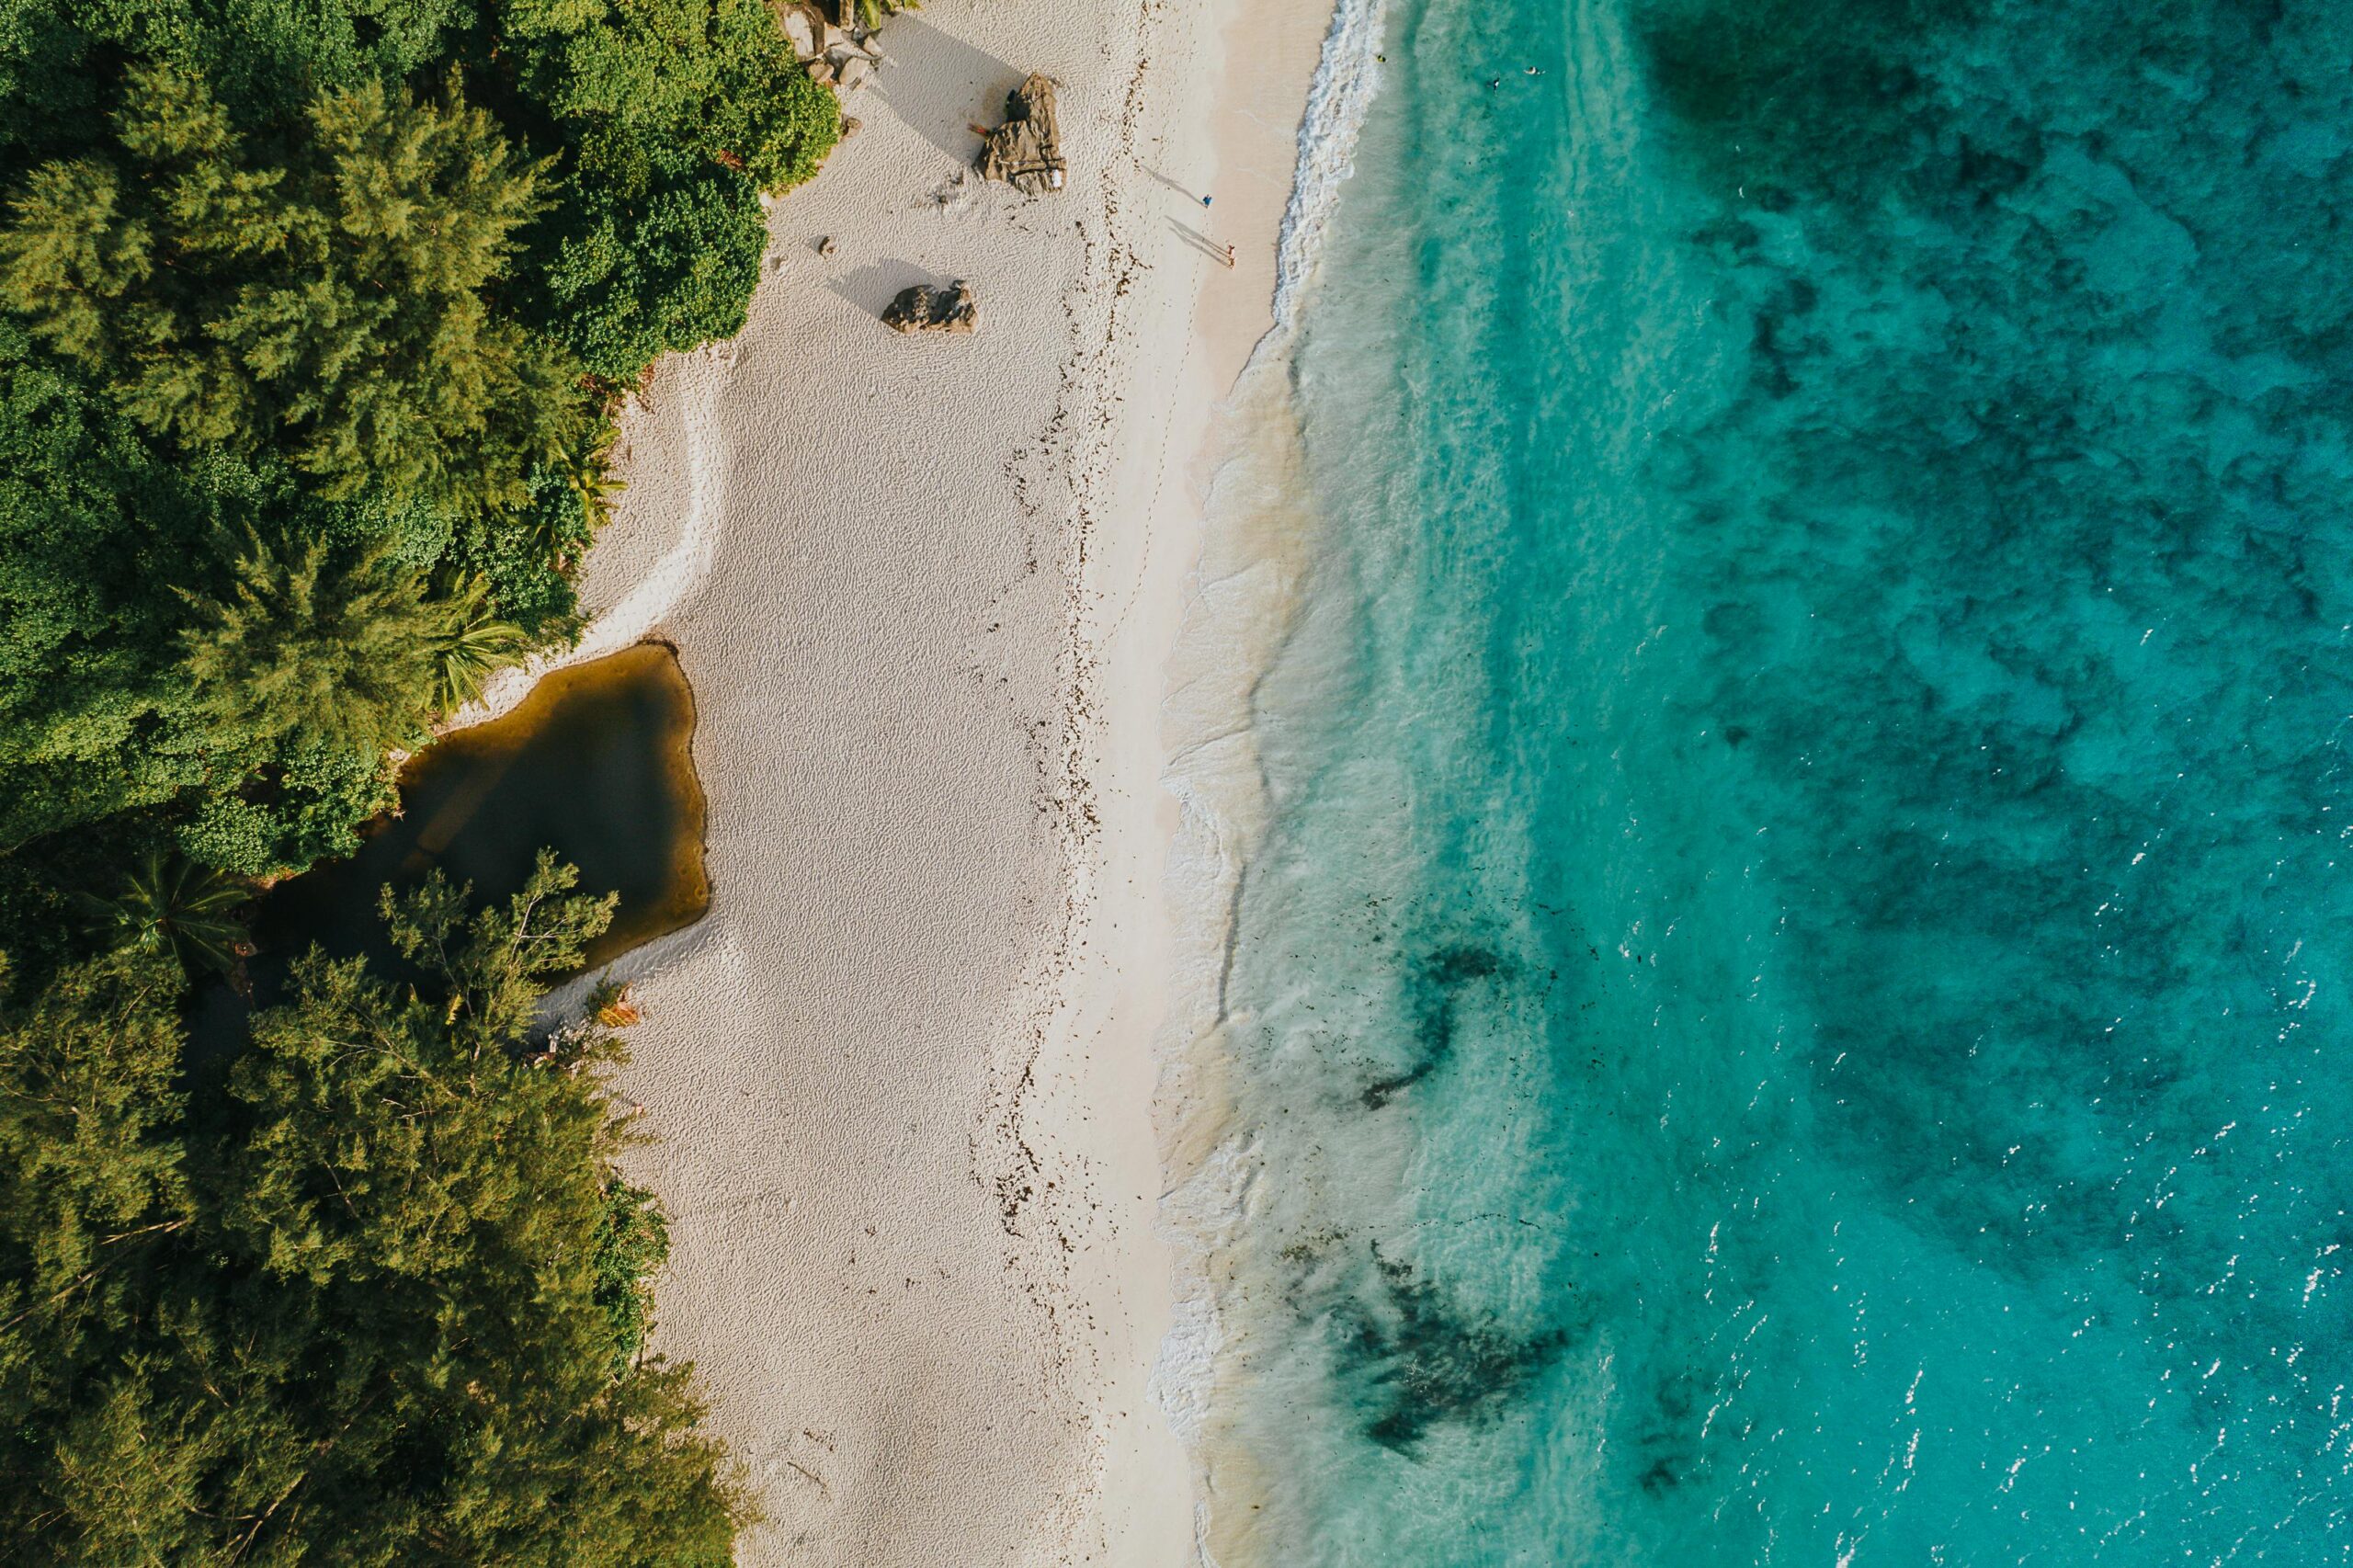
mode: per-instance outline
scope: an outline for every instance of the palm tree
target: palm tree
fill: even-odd
[[[82,894],[75,901],[95,916],[114,948],[136,947],[170,952],[191,980],[206,970],[226,973],[251,949],[243,926],[232,914],[250,898],[247,887],[238,880],[178,855],[151,850],[134,869],[123,892],[112,901]]]
[[[518,662],[528,650],[529,639],[517,625],[497,618],[489,608],[486,585],[477,577],[444,606],[449,619],[432,643],[434,667],[432,704],[437,713],[450,714],[479,699],[487,676],[502,666]]]
[[[612,471],[612,453],[619,432],[609,421],[598,420],[590,429],[585,439],[562,443],[553,449],[556,464],[569,488],[579,499],[592,533],[601,529],[610,517],[614,494],[621,488],[621,483]]]

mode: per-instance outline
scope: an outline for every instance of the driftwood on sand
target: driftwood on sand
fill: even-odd
[[[1029,195],[1063,188],[1066,168],[1059,142],[1054,84],[1042,74],[1033,74],[1008,96],[1006,122],[986,135],[978,167],[984,177],[1007,183]]]

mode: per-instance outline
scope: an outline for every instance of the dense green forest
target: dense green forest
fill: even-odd
[[[463,919],[449,889],[392,914],[413,967],[398,984],[354,967],[305,961],[230,1065],[208,1074],[185,1060],[183,1018],[195,977],[238,960],[237,907],[261,881],[347,852],[394,794],[391,764],[502,665],[576,632],[572,574],[604,515],[614,407],[657,357],[739,331],[767,241],[761,199],[809,177],[839,134],[836,100],[805,76],[759,0],[0,0],[0,1553],[24,1562],[722,1562],[734,1506],[680,1371],[635,1363],[642,1278],[662,1240],[649,1200],[615,1178],[593,1037],[544,1052],[526,1042],[530,1006],[600,913],[542,879],[530,907]]]
[[[611,1116],[597,1076],[619,1047],[594,1028],[528,1044],[542,976],[574,964],[611,903],[568,893],[569,871],[546,866],[507,906],[468,915],[458,892],[438,881],[387,908],[395,944],[418,971],[401,985],[315,955],[296,963],[284,1004],[255,1015],[251,1045],[217,1074],[186,1073],[177,999],[184,980],[168,947],[136,945],[63,968],[34,998],[0,1012],[0,1554],[23,1564],[724,1565],[739,1510],[722,1452],[702,1434],[686,1370],[636,1356],[663,1231],[650,1199],[610,1174],[625,1130]]]
[[[8,191],[0,240],[0,853],[8,858],[0,939],[47,939],[27,900],[48,910],[97,852],[154,839],[222,871],[261,877],[343,853],[389,795],[382,755],[471,690],[489,665],[573,630],[568,578],[600,517],[611,401],[658,356],[739,330],[766,243],[760,197],[807,177],[838,133],[835,100],[805,76],[759,0],[60,0],[0,19],[0,164]]]

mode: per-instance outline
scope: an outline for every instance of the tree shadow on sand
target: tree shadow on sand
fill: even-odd
[[[1027,73],[947,33],[916,16],[903,14],[893,18],[883,34],[887,65],[865,90],[883,102],[904,124],[961,164],[971,164],[981,150],[971,125],[993,126],[1003,119],[1006,96],[1023,80]]]

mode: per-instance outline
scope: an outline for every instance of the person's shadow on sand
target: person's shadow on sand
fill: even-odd
[[[971,125],[994,126],[1003,119],[1006,97],[1024,79],[1026,73],[948,34],[916,16],[902,13],[892,20],[882,34],[887,63],[866,88],[904,122],[960,164],[971,165],[978,156],[980,142]]]
[[[1172,230],[1176,230],[1188,244],[1222,265],[1232,265],[1226,246],[1198,229],[1174,217],[1167,220]]]

